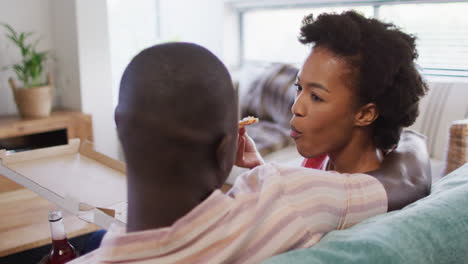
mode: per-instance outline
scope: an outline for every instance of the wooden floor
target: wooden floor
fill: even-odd
[[[48,211],[60,209],[45,199],[19,185],[0,174],[0,257],[48,244],[51,242],[48,218]],[[69,238],[91,232],[100,229],[96,226],[88,223],[62,210],[64,224],[66,233]]]

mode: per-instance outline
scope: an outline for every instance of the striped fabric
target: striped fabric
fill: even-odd
[[[246,88],[248,92],[244,92],[239,99],[242,117],[252,115],[260,118],[260,123],[253,126],[247,127],[247,132],[255,142],[257,149],[263,156],[283,148],[289,145],[293,145],[294,141],[290,136],[290,120],[292,116],[291,108],[294,102],[296,92],[293,84],[296,79],[298,69],[291,65],[279,63],[274,63],[268,67]]]
[[[244,116],[253,115],[263,120],[270,121],[289,129],[289,122],[292,116],[291,110],[290,110],[294,102],[296,91],[295,87],[293,85],[296,79],[299,69],[291,65],[279,63],[274,63],[258,76],[248,89],[248,91],[241,96],[240,99],[241,114]]]
[[[332,230],[347,228],[365,219],[387,211],[387,199],[385,190],[378,180],[366,174],[344,174],[297,167],[281,167],[272,163],[256,168],[238,177],[233,189],[226,195],[217,190],[192,211],[177,221],[170,227],[131,233],[113,227],[104,238],[99,249],[70,263],[180,263],[257,263],[271,256],[294,249],[310,247],[319,241],[323,235]]]

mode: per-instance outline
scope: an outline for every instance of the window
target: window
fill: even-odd
[[[425,70],[425,74],[436,75],[447,75],[468,76],[468,17],[466,13],[468,10],[468,3],[440,3],[436,4],[419,4],[393,5],[381,6],[378,17],[384,21],[391,22],[402,28],[404,32],[416,34],[417,38],[417,44],[419,55],[418,64]]]
[[[240,42],[240,62],[280,62],[300,64],[309,51],[309,47],[303,45],[298,42],[299,31],[303,17],[311,13],[315,16],[325,12],[333,12],[340,13],[344,11],[353,9],[367,17],[374,17],[386,22],[390,22],[401,28],[404,32],[416,35],[419,55],[417,62],[425,75],[443,75],[468,77],[468,17],[465,13],[468,9],[468,1],[452,3],[434,3],[434,1],[418,1],[418,3],[405,3],[401,1],[366,1],[360,1],[361,5],[353,5],[353,1],[340,2],[328,1],[318,5],[317,1],[309,0],[283,6],[244,6],[239,10]]]
[[[310,49],[298,42],[299,31],[302,20],[306,15],[312,13],[316,16],[322,13],[329,12],[335,12],[340,13],[348,9],[346,8],[338,7],[331,7],[329,8],[296,8],[265,10],[255,10],[245,13],[243,20],[244,26],[243,30],[244,38],[244,60],[249,61],[278,61],[290,63],[297,63],[304,59]],[[360,6],[351,8],[367,16],[373,16],[373,10],[371,6]]]

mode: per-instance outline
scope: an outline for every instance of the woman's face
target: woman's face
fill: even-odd
[[[324,48],[315,48],[308,57],[298,75],[297,84],[297,92],[292,110],[293,116],[291,120],[291,135],[295,140],[298,151],[303,157],[308,158],[316,157],[325,153],[337,153],[346,147],[352,136],[352,130],[354,126],[354,118],[355,112],[354,99],[355,97],[351,87],[351,76],[348,64],[344,61],[335,56],[332,52]]]

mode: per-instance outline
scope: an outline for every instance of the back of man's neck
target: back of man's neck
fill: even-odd
[[[133,232],[172,226],[177,220],[181,218],[192,210],[208,197],[214,189],[203,188],[201,185],[180,183],[175,186],[171,185],[157,184],[156,182],[143,184],[128,181],[128,207],[127,232]]]

